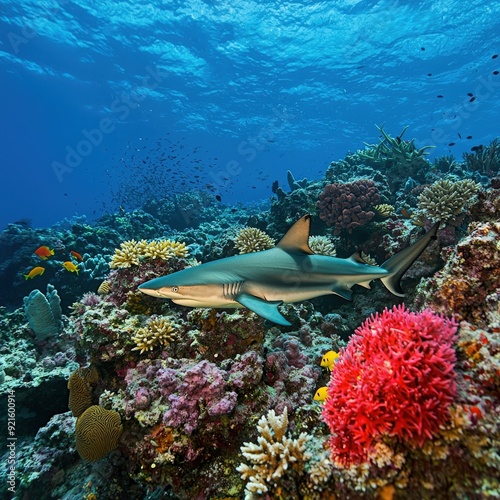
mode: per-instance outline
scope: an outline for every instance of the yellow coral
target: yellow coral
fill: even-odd
[[[264,232],[257,228],[251,227],[243,227],[234,240],[235,246],[238,249],[240,254],[243,254],[260,251],[272,248],[275,244],[275,240],[271,238]]]
[[[97,405],[92,405],[77,420],[75,429],[76,447],[79,454],[83,459],[91,461],[98,460],[117,447],[123,430],[119,414],[115,411],[105,409]]]
[[[175,340],[175,335],[174,330],[170,321],[163,317],[151,319],[145,327],[138,329],[132,339],[137,345],[131,350],[140,350],[140,353],[151,350],[158,345],[162,346],[166,346]]]
[[[110,268],[126,268],[132,265],[139,265],[141,260],[150,259],[157,259],[168,260],[173,257],[186,258],[188,254],[188,250],[185,243],[168,240],[155,240],[148,243],[146,240],[130,240],[122,243],[120,249],[116,249],[114,254],[110,263]]]
[[[98,373],[96,369],[92,364],[87,368],[79,368],[72,373],[68,381],[67,386],[69,390],[69,400],[68,407],[72,412],[75,417],[79,417],[92,403],[91,390],[91,386],[96,384],[98,377]]]
[[[387,218],[393,215],[395,210],[393,205],[386,204],[379,204],[374,206],[375,211],[382,217]]]

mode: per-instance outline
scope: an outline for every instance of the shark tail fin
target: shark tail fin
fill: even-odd
[[[400,282],[401,278],[412,264],[421,254],[432,240],[436,239],[436,234],[439,227],[439,222],[436,222],[429,231],[422,236],[413,244],[396,254],[381,265],[381,267],[390,273],[387,276],[380,278],[383,283],[390,292],[398,296],[403,297],[404,293],[401,287]]]

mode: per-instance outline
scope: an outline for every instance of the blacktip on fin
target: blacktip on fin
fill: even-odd
[[[439,228],[439,222],[436,222],[429,231],[418,239],[413,244],[396,254],[381,265],[380,267],[388,271],[389,275],[379,278],[390,292],[397,296],[404,297],[405,295],[401,287],[400,282],[401,278],[413,263],[421,254],[432,240],[436,239],[436,235]]]
[[[308,241],[310,233],[311,218],[311,214],[306,214],[297,221],[291,227],[275,247],[291,253],[303,253],[313,255],[314,253],[309,246]]]

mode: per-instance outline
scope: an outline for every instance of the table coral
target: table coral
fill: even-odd
[[[421,446],[439,430],[440,426],[450,420],[449,407],[453,401],[456,389],[454,368],[455,354],[452,346],[457,328],[456,323],[427,311],[417,314],[407,311],[404,306],[396,307],[370,318],[357,330],[337,362],[331,376],[323,417],[332,432],[330,444],[334,460],[343,464],[356,464],[366,460],[369,452],[382,436],[396,436],[399,440]]]
[[[333,227],[335,235],[341,234],[342,230],[347,230],[350,234],[352,230],[365,224],[375,217],[375,212],[372,207],[380,202],[380,197],[375,184],[372,180],[366,179],[363,179],[348,183],[336,183],[328,184],[320,195],[317,204],[319,211],[319,217],[329,225]]]

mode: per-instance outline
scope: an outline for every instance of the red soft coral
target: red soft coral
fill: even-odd
[[[348,465],[365,461],[368,452],[378,438],[383,435],[395,436],[403,441],[421,446],[427,438],[431,438],[449,418],[448,408],[454,399],[456,388],[454,367],[456,359],[453,345],[457,328],[456,322],[427,311],[416,313],[408,312],[402,304],[371,317],[358,328],[333,369],[322,416],[332,432],[330,443],[333,460]]]

